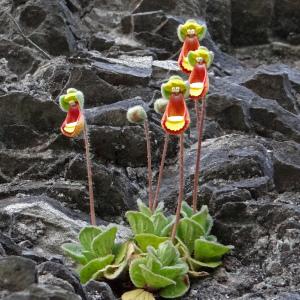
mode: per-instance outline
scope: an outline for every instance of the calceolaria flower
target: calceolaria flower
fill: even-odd
[[[188,110],[186,105],[185,98],[189,92],[189,87],[188,83],[184,81],[181,77],[177,76],[172,76],[167,83],[162,84],[161,91],[164,98],[169,100],[166,109],[162,118],[161,124],[166,133],[173,135],[179,135],[183,133],[189,126],[190,122],[190,118]]]
[[[207,29],[205,24],[200,24],[196,22],[197,21],[191,19],[186,21],[185,24],[179,25],[178,29],[177,31],[179,40],[183,42],[184,43],[181,50],[178,61],[179,66],[182,71],[188,74],[192,71],[193,67],[189,64],[187,57],[189,51],[193,51],[197,50],[200,46],[199,40],[201,40],[204,38]]]
[[[198,100],[205,97],[208,91],[209,87],[209,82],[207,69],[211,66],[214,56],[213,52],[209,51],[206,47],[201,46],[195,51],[189,51],[188,58],[189,64],[194,68],[189,77],[190,89],[190,98],[194,100]]]
[[[64,111],[68,113],[62,125],[61,126],[61,130],[62,134],[68,137],[75,137],[79,135],[83,131],[85,122],[84,117],[83,111],[84,101],[84,96],[82,92],[77,90],[73,88],[67,89],[67,94],[61,96],[59,100],[60,108]]]

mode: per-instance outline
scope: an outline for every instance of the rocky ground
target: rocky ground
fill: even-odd
[[[79,229],[87,223],[88,201],[83,142],[81,137],[71,140],[60,135],[59,127],[64,117],[58,106],[57,97],[70,86],[83,90],[86,97],[86,114],[89,126],[93,160],[95,199],[99,225],[110,221],[120,224],[120,235],[128,234],[123,217],[127,209],[134,209],[137,197],[146,200],[146,149],[142,127],[128,124],[126,117],[127,108],[136,104],[142,104],[149,113],[156,180],[163,139],[159,116],[154,113],[153,102],[160,94],[160,85],[170,74],[180,74],[175,61],[180,45],[176,35],[177,25],[188,17],[200,17],[208,23],[209,34],[202,43],[215,52],[215,61],[210,71],[211,87],[207,102],[207,115],[202,163],[201,187],[199,193],[202,203],[207,203],[215,219],[214,232],[223,243],[235,245],[235,250],[225,258],[224,265],[207,278],[193,283],[190,291],[183,299],[268,299],[293,300],[300,299],[300,98],[300,3],[294,0],[256,0],[250,1],[228,0],[187,0],[183,1],[167,0],[154,1],[118,0],[0,0],[0,257],[0,299],[10,300],[79,299],[117,299],[118,291],[104,283],[92,282],[83,287],[61,252],[60,245],[75,238]],[[177,193],[177,143],[174,137],[170,146],[161,197],[169,211],[173,211]],[[185,190],[186,200],[191,199],[196,143],[194,122],[186,138],[186,167]],[[27,38],[44,50],[37,49]],[[192,119],[196,118],[190,103]]]

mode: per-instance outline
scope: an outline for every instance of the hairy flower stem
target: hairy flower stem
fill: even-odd
[[[146,140],[147,150],[147,156],[148,174],[148,191],[149,203],[149,207],[153,212],[153,198],[152,179],[152,166],[151,147],[150,138],[149,127],[149,123],[147,119],[145,119],[144,124],[144,128]]]
[[[177,228],[180,218],[180,214],[182,205],[184,190],[184,134],[180,134],[179,147],[179,191],[177,205],[175,221],[174,225],[173,225],[171,237],[172,242],[174,242],[176,234]]]
[[[86,156],[87,178],[88,177],[89,196],[90,202],[90,214],[91,224],[95,226],[96,226],[96,221],[94,204],[94,200],[93,183],[93,178],[91,161],[90,154],[89,144],[88,135],[88,131],[87,122],[85,121],[83,133],[84,135],[84,140]]]
[[[162,179],[163,177],[163,173],[165,161],[166,156],[168,147],[169,140],[169,136],[167,133],[165,136],[164,142],[163,151],[161,159],[161,161],[159,169],[159,175],[156,189],[155,196],[153,204],[153,210],[155,210],[157,206],[158,202],[159,195],[161,184]]]
[[[197,118],[198,141],[197,153],[196,160],[194,177],[193,198],[192,206],[194,214],[197,210],[197,198],[199,181],[200,169],[201,156],[202,140],[204,123],[206,108],[206,103],[205,96],[202,100],[202,106],[201,113],[199,113],[198,101],[195,101],[195,107]]]

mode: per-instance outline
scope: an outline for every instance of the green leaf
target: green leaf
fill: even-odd
[[[90,251],[92,250],[92,242],[94,238],[102,232],[102,231],[99,227],[93,226],[87,226],[82,229],[81,230],[79,234],[79,240],[84,249]]]
[[[139,288],[143,288],[146,284],[146,282],[143,276],[142,272],[139,266],[145,263],[146,263],[146,258],[135,258],[131,263],[129,268],[129,272],[130,278],[132,282],[135,286]]]
[[[128,247],[130,242],[126,242],[124,243],[118,243],[113,246],[112,252],[115,256],[115,260],[114,263],[117,264],[121,263],[125,258],[126,256]]]
[[[205,232],[205,235],[208,235],[210,232],[213,225],[213,220],[209,213],[208,208],[206,205],[203,205],[200,211],[195,214],[190,218],[195,221],[204,228]]]
[[[92,243],[92,247],[93,251],[94,252],[100,257],[102,257],[112,253],[112,249],[114,245],[115,237],[116,237],[117,229],[116,227],[112,227],[108,229],[99,234],[97,237],[95,237]]]
[[[191,253],[193,253],[194,249],[194,241],[202,236],[204,236],[205,232],[203,228],[203,227],[193,220],[188,218],[184,218],[182,219],[181,219],[178,225],[177,232],[177,234],[181,241],[186,245],[190,252]]]
[[[221,260],[222,256],[227,253],[232,249],[232,247],[223,245],[219,243],[211,241],[208,241],[204,239],[199,239],[195,240],[195,251],[194,255],[196,259],[196,260],[206,262],[217,261]]]
[[[162,232],[165,227],[169,224],[169,220],[162,214],[164,213],[158,212],[160,213],[155,213],[155,214],[150,217],[152,218],[150,218],[154,226],[154,234],[158,236],[162,236]]]
[[[160,235],[163,236],[170,236],[170,233],[174,223],[175,219],[175,216],[171,221],[170,219],[170,223],[165,226],[162,230]]]
[[[159,273],[159,272],[162,268],[163,267],[162,264],[156,256],[151,253],[150,252],[147,258],[146,265],[146,266],[148,269],[155,273]]]
[[[139,198],[137,201],[137,205],[140,212],[141,212],[147,216],[150,217],[152,214],[152,212],[149,207],[144,204]]]
[[[134,234],[149,233],[154,234],[154,227],[149,217],[148,217],[144,214],[140,212],[130,211],[129,210],[126,214],[126,217]]]
[[[152,293],[146,291],[142,289],[135,289],[137,290],[130,291],[123,294],[121,298],[123,300],[155,300],[155,299]]]
[[[169,239],[168,237],[160,237],[156,235],[152,234],[148,234],[146,233],[144,234],[137,234],[135,237],[135,239],[140,249],[144,252],[148,251],[147,250],[147,247],[150,246],[154,247],[156,250],[160,244]]]
[[[62,245],[62,248],[67,255],[71,257],[74,261],[83,265],[87,263],[87,261],[86,257],[82,254],[83,249],[81,245],[77,243],[66,243]]]
[[[81,283],[85,284],[87,282],[91,279],[92,279],[94,274],[101,270],[108,265],[114,260],[114,256],[112,255],[108,255],[106,256],[101,258],[97,258],[91,261],[82,268],[80,272],[80,279]]]
[[[170,240],[167,241],[159,245],[159,247],[156,252],[157,254],[157,256],[163,265],[164,266],[169,266],[179,257],[179,253]]]
[[[86,257],[87,261],[89,261],[93,259],[97,258],[97,255],[91,251],[84,250],[83,252],[82,252],[85,257]]]
[[[190,257],[189,259],[188,257],[188,262],[191,267],[192,270],[198,270],[202,268],[215,268],[221,265],[222,263],[222,261],[203,262],[197,260]]]
[[[205,237],[206,240],[211,241],[217,242],[217,237],[213,235],[209,235]]]
[[[177,264],[173,266],[170,266],[164,267],[159,270],[159,273],[160,275],[168,278],[174,280],[178,277],[184,275],[188,272],[189,269],[186,263],[180,263],[182,264]]]
[[[168,286],[160,291],[159,293],[163,298],[167,298],[168,299],[180,297],[184,295],[188,290],[190,286],[189,277],[186,275],[177,279],[175,283],[175,286],[173,285]]]
[[[183,201],[181,209],[181,213],[183,216],[184,217],[188,217],[188,218],[192,216],[193,214],[193,209],[189,206],[187,202]]]
[[[146,283],[148,287],[155,289],[160,289],[172,284],[175,284],[175,281],[172,280],[160,275],[153,272],[147,268],[144,264],[140,264],[140,266],[139,266],[141,270]]]

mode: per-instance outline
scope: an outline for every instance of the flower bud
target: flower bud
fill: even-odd
[[[146,112],[142,106],[138,105],[128,109],[127,114],[127,118],[130,123],[140,124],[144,123],[144,122],[147,117],[147,116]]]
[[[163,114],[165,111],[167,105],[169,101],[167,99],[161,98],[159,99],[157,99],[154,104],[154,108],[155,112],[159,114]]]

